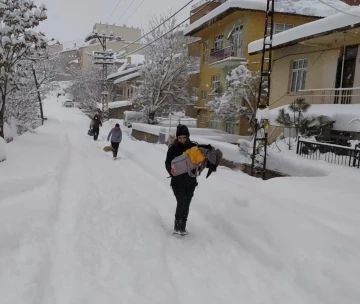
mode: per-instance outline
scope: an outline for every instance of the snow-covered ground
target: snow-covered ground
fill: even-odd
[[[266,182],[222,167],[207,179],[201,175],[191,207],[188,226],[190,233],[186,237],[178,238],[171,235],[175,203],[164,166],[166,146],[136,141],[125,135],[119,151],[120,159],[112,162],[111,156],[102,150],[108,131],[115,122],[106,123],[100,132],[100,141],[94,142],[87,134],[89,119],[76,108],[62,108],[55,98],[45,102],[44,109],[49,120],[33,134],[27,133],[7,145],[7,160],[0,165],[0,304],[34,303],[43,304],[183,303],[188,304],[208,303],[287,304],[360,304],[360,291],[358,287],[360,276],[360,194],[358,190],[359,170],[337,167],[326,176],[307,178],[294,177],[273,179]]]

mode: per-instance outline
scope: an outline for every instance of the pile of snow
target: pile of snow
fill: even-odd
[[[321,17],[325,17],[338,13],[337,9],[344,11],[348,10],[352,7],[339,0],[279,0],[275,2],[275,11],[282,13]],[[186,28],[185,35],[190,33],[194,30],[208,22],[214,18],[234,8],[248,10],[266,11],[267,0],[229,0],[204,16]]]
[[[322,115],[327,116],[335,121],[334,130],[353,132],[360,132],[360,104],[350,104],[346,105],[342,104],[314,104],[309,108],[308,112],[302,114],[306,117],[314,117]],[[280,108],[286,108],[286,111],[291,114],[292,112],[288,109],[288,105],[278,107],[270,110],[270,119],[271,125],[276,126],[280,126],[276,123],[276,119],[278,116]]]
[[[10,141],[14,140],[14,138],[18,136],[17,131],[16,121],[14,120],[13,120],[9,123],[11,124],[5,123],[4,126],[4,134],[6,142],[10,142]]]
[[[292,176],[305,177],[303,176],[310,177],[326,176],[330,174],[334,168],[332,164],[330,164],[320,161],[310,160],[302,157],[296,154],[297,143],[294,138],[286,138],[283,140],[278,140],[269,147],[267,151],[268,155],[267,160],[267,169],[273,170],[278,172]]]
[[[0,162],[4,161],[5,159],[6,161],[6,146],[5,141],[1,136],[0,138]]]
[[[293,42],[317,35],[326,34],[337,29],[348,27],[354,28],[360,26],[360,7],[353,7],[350,9],[342,9],[342,11],[346,11],[346,14],[341,12],[323,19],[315,21],[295,27],[286,31],[277,34],[273,36],[272,47],[276,47],[286,43]],[[248,46],[248,50],[249,54],[255,53],[261,51],[263,46],[263,39],[259,39],[250,43]],[[313,3],[309,4],[309,9],[313,8]],[[337,2],[346,5],[343,1],[335,1]]]

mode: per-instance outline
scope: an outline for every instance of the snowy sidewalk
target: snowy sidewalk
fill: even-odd
[[[120,159],[114,161],[102,150],[110,126],[107,122],[100,131],[100,142],[95,142],[86,135],[90,120],[77,109],[63,109],[52,99],[44,104],[49,121],[34,134],[27,134],[8,145],[8,160],[0,165],[0,279],[0,303],[9,304],[29,303],[43,304],[184,303],[238,303],[243,299],[249,304],[336,304],[340,303],[353,304],[360,302],[360,292],[356,285],[360,275],[360,254],[359,193],[347,191],[356,183],[349,176],[343,188],[337,177],[276,179],[266,182],[223,168],[208,178],[201,176],[190,211],[188,236],[179,239],[171,235],[175,203],[164,166],[166,147],[135,141],[125,135],[119,150]]]

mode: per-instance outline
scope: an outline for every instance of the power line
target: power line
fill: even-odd
[[[115,7],[108,18],[106,22],[107,23],[108,23],[111,17],[115,11],[122,0],[119,0],[116,5]]]
[[[142,1],[136,8],[130,16],[128,16],[124,23],[125,23],[125,25],[128,20],[129,19],[130,19],[139,8],[144,2],[146,0],[142,0]]]
[[[339,9],[334,6],[333,6],[326,2],[322,0],[317,0],[320,2],[332,8],[337,11],[347,15],[355,17],[360,18],[360,15],[357,15],[349,13],[345,11],[343,11]]]
[[[133,42],[127,45],[120,49],[115,51],[115,52],[119,52],[127,48],[132,45],[141,40],[159,28],[168,21],[185,8],[190,4],[196,0],[191,0],[181,8],[160,24],[156,27],[144,35]],[[215,1],[217,0],[213,0],[209,2],[199,11],[199,12],[206,8],[209,5]],[[189,18],[184,21],[186,21],[190,19],[190,16]],[[174,30],[176,28],[175,26]],[[153,42],[155,42],[154,40]]]
[[[165,36],[174,30],[179,27],[191,18],[192,17],[189,17],[173,28],[159,37],[145,45],[144,46],[129,53],[121,56],[122,57],[128,56],[137,52],[143,49],[157,41]]]
[[[121,19],[126,13],[131,6],[135,1],[136,0],[132,0],[128,6],[123,13],[115,23],[118,23]]]

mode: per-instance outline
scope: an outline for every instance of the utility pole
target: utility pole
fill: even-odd
[[[37,79],[36,72],[34,67],[32,64],[32,70],[34,79],[37,92],[39,102],[41,118],[42,126],[44,123],[44,119],[42,103],[41,96],[39,90],[40,89],[39,86]]]
[[[253,144],[253,148],[251,168],[251,175],[253,176],[257,173],[261,173],[262,179],[266,180],[267,145],[268,143],[269,109],[269,104],[271,84],[272,58],[272,44],[274,28],[274,2],[277,0],[267,0],[266,17],[265,19],[261,65],[260,81],[258,93],[257,108],[256,114],[254,115],[253,120],[255,124],[255,130]],[[263,157],[263,161],[256,159],[258,149],[260,152],[262,147],[263,149],[264,155],[258,155],[259,158]],[[268,24],[270,24],[270,36],[267,38]]]
[[[106,34],[104,30],[100,35],[96,30],[85,38],[85,42],[95,39],[99,41],[102,47],[102,51],[93,51],[94,64],[102,64],[102,72],[101,76],[102,86],[102,95],[101,99],[102,107],[102,120],[106,122],[109,118],[108,95],[109,95],[108,88],[108,83],[107,79],[108,73],[108,65],[114,65],[114,60],[113,51],[107,49],[107,42],[110,40],[122,41],[120,37],[115,37],[113,33]]]

